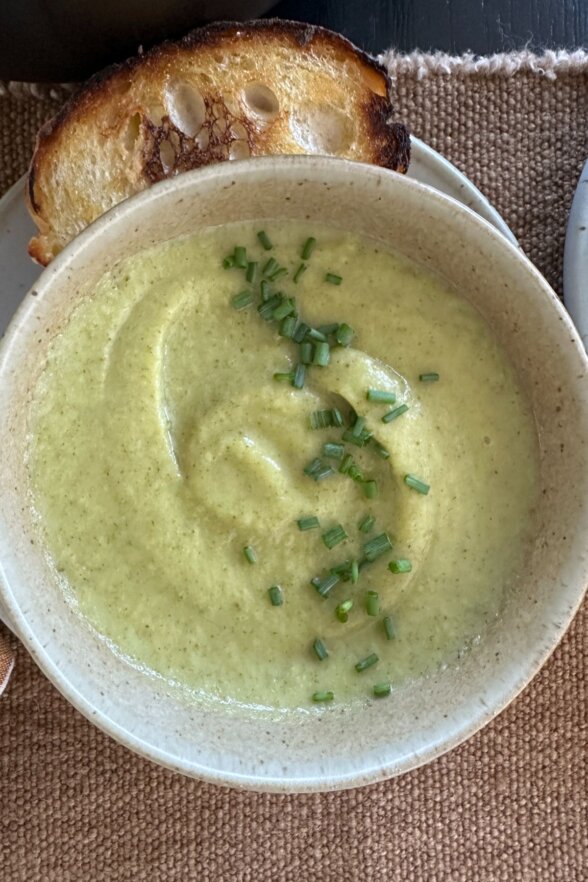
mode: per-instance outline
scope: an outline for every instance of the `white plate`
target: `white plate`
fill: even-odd
[[[35,229],[26,209],[24,199],[25,177],[22,177],[0,200],[0,335],[4,331],[21,300],[40,274],[41,268],[32,262],[27,253],[27,244]],[[412,156],[409,176],[438,189],[469,207],[495,226],[508,238],[516,244],[514,236],[498,213],[481,193],[461,172],[438,153],[416,138],[412,138]]]
[[[585,347],[588,351],[588,286],[586,276],[588,265],[588,162],[586,162],[580,176],[570,212],[566,233],[563,268],[564,302],[579,332]]]

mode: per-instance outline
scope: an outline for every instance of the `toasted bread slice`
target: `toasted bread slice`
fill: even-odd
[[[326,154],[376,164],[405,173],[409,159],[409,135],[402,124],[391,122],[390,81],[383,67],[339,35],[321,28],[277,19],[242,23],[220,23],[197,30],[177,42],[170,42],[95,75],[40,131],[28,178],[28,206],[39,232],[29,245],[29,254],[45,266],[73,237],[107,209],[161,179],[215,162],[268,154]]]

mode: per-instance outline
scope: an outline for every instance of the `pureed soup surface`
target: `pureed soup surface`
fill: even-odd
[[[265,252],[257,238],[258,224],[231,225],[148,250],[114,268],[75,312],[54,343],[34,398],[29,459],[35,507],[46,547],[70,597],[90,623],[130,660],[205,697],[273,707],[310,706],[314,692],[333,692],[337,703],[372,694],[374,684],[398,684],[459,658],[499,615],[505,591],[516,581],[531,533],[538,470],[534,421],[508,360],[480,315],[440,280],[368,239],[291,222],[265,223],[274,248]],[[356,332],[349,346],[337,345],[331,333],[328,366],[308,365],[303,389],[294,388],[286,376],[299,362],[300,345],[278,334],[281,322],[261,319],[259,271],[272,256],[289,271],[269,286],[295,298],[301,319],[313,327],[345,322]],[[311,414],[335,408],[351,422],[354,409],[375,437],[362,447],[341,438],[346,427],[310,428]],[[246,246],[249,259],[259,262],[257,282],[248,284],[244,269],[222,267],[236,245]],[[323,453],[324,443],[342,444],[368,485],[338,471],[351,463]],[[360,562],[358,580],[348,569],[329,592],[328,571],[347,560]],[[304,242],[313,232],[318,240],[305,272],[293,283]],[[340,524],[348,537],[329,550],[321,535]],[[367,400],[368,388],[395,394],[395,404]],[[252,289],[255,303],[236,310],[231,298]],[[297,518],[317,516],[319,528],[300,531]],[[267,589],[280,586],[283,605],[273,606]],[[375,653],[379,661],[358,673],[354,665]],[[366,542],[382,555],[365,565]],[[430,486],[413,488],[404,481],[408,473]],[[386,423],[381,418],[404,403],[409,407]],[[368,514],[376,520],[369,533],[358,528]],[[439,381],[421,382],[419,374],[439,373]],[[257,561],[250,564],[242,549],[251,546]],[[324,599],[310,581],[315,576],[326,593]],[[341,284],[325,281],[328,272],[341,276]]]

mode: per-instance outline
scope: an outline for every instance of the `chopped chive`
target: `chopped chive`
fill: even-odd
[[[348,538],[347,534],[344,528],[339,524],[323,533],[322,536],[323,541],[326,547],[330,550],[343,541]]]
[[[368,533],[372,530],[375,523],[375,517],[369,514],[368,514],[359,522],[359,530],[364,533]]]
[[[228,255],[228,256],[224,258],[222,264],[225,269],[233,268],[235,265],[235,260],[234,255]]]
[[[342,434],[342,439],[351,443],[358,447],[363,447],[372,439],[372,433],[364,428],[359,436],[355,435],[352,429],[348,429]]]
[[[349,468],[348,474],[351,479],[358,482],[363,482],[364,479],[363,474],[355,463]]]
[[[309,342],[304,342],[299,344],[300,348],[300,360],[303,364],[307,365],[312,363],[313,351],[313,344]]]
[[[332,425],[335,427],[341,427],[345,424],[342,416],[340,412],[336,407],[331,410],[332,418]]]
[[[379,661],[379,657],[376,653],[372,653],[358,662],[354,665],[357,672],[362,672],[375,665]]]
[[[346,454],[343,459],[339,468],[339,472],[342,474],[348,474],[350,469],[354,464],[353,458],[350,454]]]
[[[261,318],[269,322],[273,317],[274,308],[275,309],[283,302],[282,294],[276,293],[268,299],[260,304],[257,308],[258,313]]]
[[[253,292],[246,290],[233,296],[231,302],[233,307],[237,310],[241,310],[247,307],[253,303],[254,297]]]
[[[257,556],[253,547],[248,545],[243,548],[243,552],[245,557],[250,564],[255,564],[257,561]]]
[[[326,598],[334,587],[341,581],[340,575],[336,573],[330,573],[323,578],[319,577],[315,577],[311,582],[315,587],[321,597]]]
[[[288,274],[288,270],[284,267],[278,266],[274,271],[270,273],[266,273],[267,278],[273,282],[282,277]]]
[[[332,324],[321,325],[316,329],[326,337],[336,334],[339,328],[339,323],[330,323]]]
[[[322,466],[322,461],[318,458],[316,458],[308,464],[304,469],[304,473],[311,477],[315,477],[314,476]]]
[[[260,289],[262,301],[268,301],[272,295],[271,292],[271,283],[266,280],[262,280],[260,284]]]
[[[348,558],[341,563],[330,568],[330,572],[339,575],[345,581],[347,581],[349,573],[351,562]]]
[[[294,371],[293,380],[292,378],[291,385],[295,388],[300,389],[304,386],[306,370],[305,365],[298,363]]]
[[[302,343],[307,333],[310,329],[309,325],[301,321],[293,337],[294,342],[298,343]]]
[[[330,359],[330,348],[328,342],[317,342],[315,345],[315,349],[313,359],[313,364],[320,366],[328,366]]]
[[[246,269],[248,264],[246,252],[246,248],[242,246],[236,246],[234,250],[234,265],[239,268]]]
[[[359,565],[358,560],[354,559],[351,564],[350,575],[350,579],[352,584],[357,584],[359,577]]]
[[[258,263],[255,261],[248,261],[245,277],[248,283],[254,283],[257,273]]]
[[[364,544],[363,548],[367,562],[372,562],[393,548],[392,542],[388,534],[384,532],[380,534]]]
[[[273,379],[278,382],[287,382],[291,383],[295,374],[291,371],[289,372],[277,372],[273,374]]]
[[[316,245],[316,239],[313,237],[309,237],[304,244],[301,253],[301,258],[305,261],[309,259]]]
[[[296,285],[299,280],[306,270],[308,265],[301,263],[298,267],[293,276],[293,281]]]
[[[281,320],[296,311],[295,301],[291,298],[286,298],[274,309],[272,315],[275,320]]]
[[[355,334],[354,330],[346,323],[342,323],[337,331],[335,336],[338,344],[345,347],[349,346]]]
[[[329,283],[337,286],[341,284],[343,279],[340,275],[334,273],[326,273],[324,280]]]
[[[351,431],[353,436],[356,438],[361,438],[362,434],[365,427],[365,418],[358,416],[353,427]]]
[[[406,485],[420,493],[424,495],[428,494],[430,487],[428,484],[416,477],[410,474],[406,474],[404,477],[404,481]]]
[[[343,458],[345,452],[345,448],[343,444],[336,443],[332,442],[326,442],[323,446],[323,455],[327,457],[332,458],[339,460]]]
[[[326,647],[322,641],[318,638],[316,638],[313,643],[313,649],[320,662],[325,659],[330,655]]]
[[[378,486],[376,481],[372,479],[367,480],[363,481],[363,490],[364,494],[367,498],[371,499],[375,498],[378,494]]]
[[[400,416],[404,413],[409,409],[408,405],[403,404],[386,413],[381,419],[383,423],[388,423],[394,420]]]
[[[271,257],[265,264],[262,269],[262,273],[264,277],[269,277],[269,275],[279,269],[279,263],[275,258]]]
[[[387,640],[391,640],[395,639],[396,635],[395,627],[393,620],[391,616],[386,616],[383,620],[384,629],[385,631]]]
[[[348,614],[353,606],[353,600],[349,599],[339,604],[336,608],[335,613],[339,621],[344,623],[348,621]]]
[[[285,338],[292,338],[296,328],[297,324],[297,320],[295,316],[290,315],[290,316],[285,317],[281,323],[279,331],[279,335]]]
[[[384,697],[390,695],[391,691],[391,685],[388,681],[388,683],[378,683],[373,686],[373,692],[374,696],[379,697]]]
[[[313,477],[317,482],[336,474],[335,470],[331,466],[327,465],[321,465],[321,468],[317,471]]]
[[[319,410],[311,413],[310,418],[310,425],[311,429],[322,429],[331,427],[331,410]]]
[[[412,569],[412,564],[410,560],[406,559],[397,559],[391,561],[388,565],[389,570],[393,573],[398,574],[409,573]]]
[[[268,592],[271,603],[274,606],[281,606],[283,603],[283,592],[280,586],[274,585],[269,588]]]
[[[377,441],[373,441],[373,447],[375,451],[381,458],[386,459],[390,459],[390,452],[382,445]]]
[[[307,516],[306,517],[302,517],[297,520],[297,524],[300,531],[306,531],[314,529],[320,527],[320,522],[317,516]]]
[[[381,390],[369,388],[366,393],[367,401],[394,404],[396,401],[396,397],[395,393]]]
[[[266,232],[262,230],[257,233],[257,237],[263,248],[268,251],[272,249],[273,245]]]
[[[327,342],[327,336],[318,329],[310,327],[307,333],[307,338],[310,340],[322,342]]]
[[[322,702],[329,702],[334,700],[334,695],[333,691],[315,691],[312,696],[312,700],[317,703]]]
[[[380,606],[379,595],[376,591],[368,591],[366,597],[366,610],[368,615],[375,617],[379,615]]]
[[[432,382],[437,382],[440,378],[439,373],[435,372],[431,372],[427,373],[423,373],[419,375],[419,381],[427,383]]]

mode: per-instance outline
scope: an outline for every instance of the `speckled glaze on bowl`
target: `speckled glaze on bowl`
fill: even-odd
[[[317,157],[274,157],[232,164],[221,164],[164,182],[122,204],[84,231],[45,271],[15,317],[3,343],[0,361],[0,532],[1,600],[17,633],[49,678],[84,715],[130,748],[173,769],[217,783],[272,791],[313,791],[355,786],[398,774],[430,760],[472,735],[511,701],[539,669],[562,636],[582,598],[588,577],[588,388],[586,356],[569,319],[549,286],[521,253],[478,216],[438,192],[379,168]],[[456,666],[397,691],[386,702],[314,709],[303,715],[257,714],[228,706],[207,708],[187,704],[164,684],[123,663],[72,611],[49,576],[41,549],[32,544],[24,451],[29,394],[42,368],[49,341],[65,321],[73,302],[91,292],[100,276],[115,262],[151,244],[191,233],[206,225],[246,219],[303,218],[373,236],[444,275],[484,315],[509,353],[535,406],[541,446],[541,491],[537,538],[521,584],[508,600],[501,624]]]

